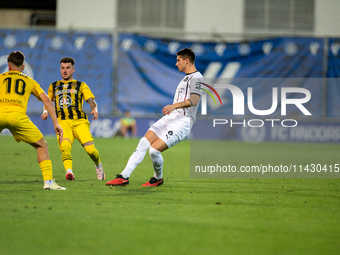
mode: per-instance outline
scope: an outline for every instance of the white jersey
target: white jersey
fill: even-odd
[[[191,94],[196,94],[200,96],[201,96],[202,92],[201,88],[200,90],[199,82],[204,82],[202,74],[200,72],[196,71],[196,72],[188,74],[181,80],[176,90],[176,93],[174,97],[173,103],[183,102],[184,101],[188,99],[189,99]],[[172,112],[171,112],[170,116],[177,118],[184,117],[190,117],[192,118],[192,122],[193,124],[196,120],[196,115],[198,107],[198,103],[196,106],[192,106],[188,108],[182,108],[176,109]]]

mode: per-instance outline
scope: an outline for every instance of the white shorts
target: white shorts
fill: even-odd
[[[190,121],[190,117],[174,118],[170,117],[169,115],[165,115],[151,126],[149,129],[153,132],[161,139],[167,144],[168,148],[169,148],[177,144],[184,139],[190,134],[190,128],[191,126]]]

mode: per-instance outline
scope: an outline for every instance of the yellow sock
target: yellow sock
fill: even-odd
[[[69,169],[73,170],[72,169],[72,160],[64,160],[63,163],[65,170],[66,171]]]
[[[49,160],[44,160],[39,163],[39,167],[40,166],[44,181],[52,180],[53,179],[52,170],[52,164],[51,160],[47,159]]]
[[[61,148],[62,156],[62,161],[66,172],[69,169],[73,170],[72,169],[72,162],[71,147],[72,149],[70,142],[66,141],[63,141],[60,147]]]
[[[84,149],[85,149],[87,153],[96,165],[97,166],[99,165],[101,161],[100,160],[99,154],[98,150],[96,150],[94,145],[92,144],[93,145],[85,146]]]

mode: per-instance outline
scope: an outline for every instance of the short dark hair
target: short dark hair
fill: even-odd
[[[181,56],[184,59],[188,58],[190,62],[191,63],[193,64],[195,60],[195,53],[189,48],[184,48],[177,52],[177,56]]]
[[[71,57],[64,57],[60,60],[60,64],[63,63],[71,63],[74,67],[75,61],[72,57]]]
[[[23,65],[25,58],[24,54],[22,52],[18,51],[15,51],[10,53],[7,59],[7,62],[11,62],[12,63],[16,66],[19,67]]]

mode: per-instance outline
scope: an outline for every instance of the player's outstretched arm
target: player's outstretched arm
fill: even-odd
[[[94,120],[98,119],[99,115],[98,111],[97,104],[93,97],[90,98],[85,101],[90,105],[91,109],[92,109],[91,114],[95,115],[94,116],[92,120]]]
[[[49,97],[44,93],[42,93],[39,95],[39,99],[44,103],[44,107],[50,115],[54,125],[54,130],[57,135],[59,135],[59,140],[61,141],[63,137],[63,131],[58,122],[58,121],[54,108],[53,104]],[[44,120],[43,115],[47,117],[44,119],[47,119],[48,115],[44,110],[44,112],[41,117]]]
[[[191,94],[189,99],[186,100],[181,102],[170,105],[165,106],[162,111],[163,114],[166,115],[170,114],[173,110],[180,108],[185,108],[197,105],[200,99],[200,95],[195,94]]]

